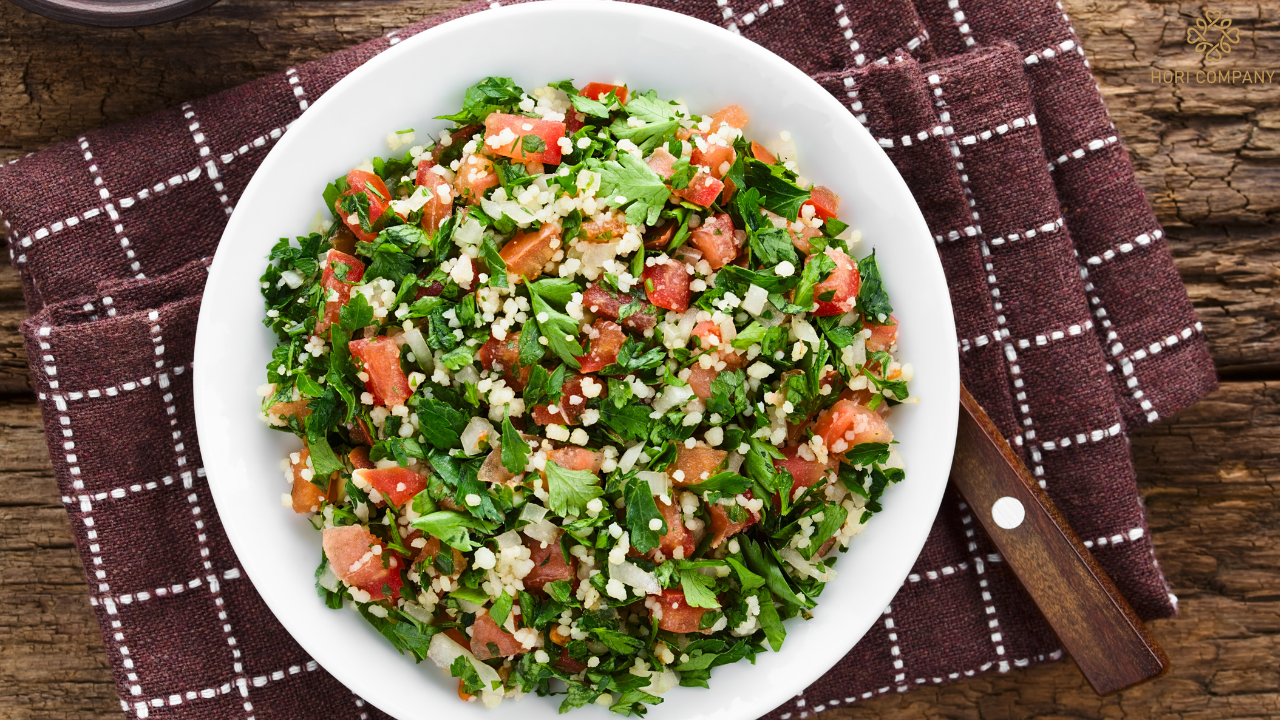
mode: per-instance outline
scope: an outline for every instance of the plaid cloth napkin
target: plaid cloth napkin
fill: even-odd
[[[892,0],[855,7],[815,0],[691,0],[677,4],[648,0],[738,32],[770,48],[820,81],[871,131],[905,177],[929,222],[953,292],[963,378],[1143,618],[1170,617],[1176,605],[1157,566],[1135,484],[1125,433],[1192,403],[1217,385],[1201,331],[1067,18],[1053,0]],[[209,257],[247,180],[291,121],[346,73],[377,53],[430,26],[490,7],[488,2],[465,6],[323,59],[125,125],[94,131],[0,168],[0,210],[33,317],[22,326],[52,456],[126,713],[137,717],[381,717],[310,660],[272,616],[240,571],[208,493],[195,435],[189,373],[198,306]],[[913,571],[881,621],[835,669],[770,716],[785,720],[883,694],[1062,657],[1054,638],[958,497],[949,494]]]

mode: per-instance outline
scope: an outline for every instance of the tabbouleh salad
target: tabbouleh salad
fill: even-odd
[[[675,685],[707,687],[714,668],[783,647],[788,617],[810,618],[838,556],[880,508],[881,493],[904,475],[885,416],[908,396],[912,367],[894,360],[898,328],[873,255],[854,259],[860,235],[837,218],[838,196],[798,174],[795,146],[787,132],[765,146],[743,136],[749,116],[737,105],[700,117],[683,104],[616,85],[562,81],[526,93],[507,78],[486,78],[468,90],[451,129],[421,143],[411,129],[388,135],[392,156],[365,161],[328,186],[310,235],[277,243],[261,281],[268,325],[279,338],[260,393],[264,421],[304,443],[281,464],[292,490],[282,501],[323,532],[316,590],[330,608],[352,607],[403,653],[432,661],[457,680],[459,696],[490,706],[529,693],[562,695],[561,712],[593,703],[638,716]]]

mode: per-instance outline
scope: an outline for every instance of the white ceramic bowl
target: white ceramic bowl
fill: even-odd
[[[280,457],[300,447],[294,437],[264,429],[255,392],[275,340],[260,322],[264,312],[257,284],[268,250],[278,238],[302,235],[321,204],[324,185],[367,157],[387,154],[384,138],[392,130],[413,127],[423,136],[445,126],[431,118],[459,107],[465,89],[484,76],[510,76],[526,90],[556,80],[624,82],[634,89],[656,88],[662,98],[681,98],[697,113],[739,102],[750,114],[749,136],[764,141],[787,129],[794,135],[804,176],[835,189],[842,198],[841,216],[864,232],[860,255],[874,248],[901,327],[900,357],[916,366],[912,390],[923,402],[894,410],[892,423],[907,470],[907,480],[887,491],[881,512],[837,564],[839,577],[826,588],[812,621],[792,620],[783,651],[714,671],[710,689],[675,688],[648,715],[655,720],[749,720],[778,706],[830,669],[876,621],[905,578],[926,539],[947,480],[956,430],[959,383],[955,333],[946,282],[928,230],[904,182],[874,140],[837,101],[797,69],[758,45],[717,27],[675,13],[623,3],[557,0],[484,11],[423,32],[369,61],[325,94],[278,142],[246,189],[231,219],[211,268],[199,321],[194,370],[196,411],[201,450],[222,522],[250,579],[280,621],[315,660],[359,695],[400,720],[455,718],[556,718],[559,699],[530,697],[491,711],[456,700],[455,683],[428,661],[419,666],[398,653],[354,612],[327,610],[314,592],[313,572],[320,554],[320,538],[306,520],[281,507]],[[590,707],[576,712],[603,718],[604,708]]]

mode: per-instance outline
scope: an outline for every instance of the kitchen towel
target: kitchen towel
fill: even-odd
[[[1086,55],[1059,4],[1050,0],[895,0],[856,7],[821,0],[645,0],[743,34],[800,67],[848,107],[888,153],[914,193],[932,232],[951,287],[963,378],[1143,618],[1169,617],[1177,608],[1156,563],[1128,452],[1127,432],[1184,408],[1216,387],[1214,368],[1157,221],[1147,204],[1088,68]],[[126,715],[157,718],[384,717],[317,666],[277,623],[240,570],[209,495],[196,438],[190,380],[195,324],[208,262],[245,183],[291,122],[353,67],[422,30],[499,3],[469,4],[308,64],[123,125],[96,130],[0,167],[0,207],[12,261],[21,273],[31,317],[22,327],[52,458]],[[769,717],[788,720],[884,694],[1062,657],[1053,636],[959,498],[949,491],[917,565],[879,622],[836,668]]]

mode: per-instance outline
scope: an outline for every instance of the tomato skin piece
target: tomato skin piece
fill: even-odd
[[[737,369],[745,365],[745,358],[729,344],[723,344],[720,325],[710,321],[703,321],[696,324],[691,334],[691,338],[697,336],[699,340],[701,350],[712,348],[717,348],[713,354],[714,359],[725,363],[725,370]],[[713,372],[712,379],[720,373],[714,367],[708,369]],[[702,369],[700,363],[695,363],[694,368]],[[708,393],[710,381],[708,380]],[[690,350],[694,349],[690,345]]]
[[[717,132],[721,126],[721,123],[726,123],[732,127],[741,130],[749,121],[749,116],[743,108],[737,104],[733,104],[726,107],[712,115],[711,132]]]
[[[597,283],[592,283],[583,294],[583,307],[597,314],[618,322],[624,327],[642,334],[656,326],[658,319],[658,312],[647,300],[605,289]],[[623,307],[638,299],[642,307],[637,311],[620,320],[618,318]]]
[[[692,607],[687,603],[684,592],[678,589],[664,589],[659,600],[661,604],[662,616],[658,622],[658,627],[663,630],[685,634],[698,633],[702,615],[706,613],[708,609]]]
[[[768,150],[762,144],[752,140],[751,145],[752,154],[755,159],[770,165],[777,165],[777,158]]]
[[[487,370],[501,372],[508,385],[520,392],[526,386],[530,367],[519,367],[518,362],[519,355],[518,348],[520,332],[508,333],[506,340],[499,340],[493,336],[481,347],[478,356],[483,367]]]
[[[667,472],[672,476],[674,485],[681,486],[700,483],[707,479],[702,477],[705,473],[708,478],[716,473],[728,456],[728,452],[711,448],[703,443],[698,443],[692,448],[688,448],[681,442],[677,447],[677,458]],[[682,478],[676,479],[675,475],[677,471],[683,472]]]
[[[581,365],[580,371],[584,373],[596,372],[615,362],[619,351],[625,339],[625,335],[621,327],[617,323],[602,317],[597,318],[587,333],[590,340],[590,352],[577,358]]]
[[[403,404],[412,394],[407,378],[400,365],[400,349],[390,337],[380,336],[369,339],[351,340],[348,345],[351,354],[360,360],[364,370],[370,376],[365,388],[373,395],[375,405],[384,405],[388,408]]]
[[[544,267],[553,257],[556,251],[560,247],[561,227],[558,223],[545,223],[536,231],[519,233],[503,246],[499,253],[507,265],[508,275],[514,275],[522,279],[515,282],[521,282],[523,278],[534,279],[541,275]]]
[[[868,319],[865,326],[870,329],[872,334],[865,341],[867,350],[874,352],[887,351],[897,342],[898,332],[898,323],[895,316],[890,315],[888,324],[880,325],[874,324]]]
[[[363,170],[353,169],[346,175],[349,189],[336,200],[334,206],[335,211],[342,223],[360,240],[368,242],[375,238],[380,228],[378,220],[389,207],[390,194],[381,178],[374,174]],[[368,216],[372,226],[372,232],[364,232],[358,220],[354,223],[349,220],[351,214],[344,212],[341,206],[343,198],[364,193],[369,201]]]
[[[546,405],[535,405],[531,414],[534,422],[540,425],[557,424],[569,426],[578,424],[580,416],[586,409],[586,398],[583,392],[583,383],[586,377],[578,374],[564,382],[560,399],[556,405],[556,412],[552,413]],[[579,399],[576,403],[571,400],[575,398]],[[603,387],[600,396],[604,396]]]
[[[742,248],[730,216],[725,212],[708,218],[690,234],[690,243],[702,251],[703,257],[713,270],[717,270],[737,258]]]
[[[712,176],[718,180],[726,174],[720,170],[726,161],[731,166],[736,158],[736,152],[731,146],[715,144],[708,142],[705,150],[695,147],[690,158],[690,164],[709,167]]]
[[[479,124],[472,124],[458,129],[450,134],[450,141],[448,145],[438,142],[431,152],[431,159],[435,162],[439,162],[441,157],[449,147],[453,147],[455,143],[464,145],[484,128]]]
[[[472,636],[470,640],[470,648],[473,655],[481,661],[490,659],[494,657],[510,657],[521,654],[526,651],[523,645],[510,633],[501,628],[489,614],[477,615],[472,627]],[[490,644],[497,648],[497,654],[493,653],[490,648]]]
[[[835,218],[840,204],[840,199],[833,191],[826,187],[814,185],[811,190],[811,199],[803,204],[813,207],[816,215],[824,220]]]
[[[702,207],[709,207],[721,193],[725,186],[722,181],[699,170],[685,189],[673,190],[673,194],[695,205]]]
[[[800,487],[810,487],[820,481],[832,464],[824,464],[816,460],[807,460],[799,455],[797,446],[782,449],[785,459],[774,459],[773,462],[777,470],[787,469],[793,477],[793,483],[791,487],[791,496]]]
[[[616,91],[616,96],[620,104],[625,105],[627,97],[628,91],[627,87],[617,85],[595,82],[590,82],[580,91],[580,95],[584,96],[597,101],[611,90]]]
[[[679,159],[668,151],[665,145],[654,150],[647,161],[648,166],[657,174],[665,180],[669,180],[674,173],[673,165]]]
[[[358,478],[372,487],[393,504],[398,507],[403,505],[427,487],[427,479],[414,471],[401,467],[389,467],[378,469],[357,469],[353,474],[353,478]]]
[[[293,416],[297,416],[300,420],[305,420],[312,412],[309,406],[310,401],[305,399],[288,402],[276,402],[269,407],[267,412],[282,418]]]
[[[620,215],[615,215],[610,219],[601,223],[595,220],[589,220],[581,224],[582,239],[588,242],[599,243],[606,243],[619,240],[626,231],[626,225],[625,218]]]
[[[370,460],[369,452],[369,448],[364,446],[360,446],[355,448],[349,453],[348,458],[355,469],[372,469],[377,466]]]
[[[457,170],[453,184],[454,196],[463,198],[468,205],[478,205],[483,198],[485,193],[492,188],[497,187],[500,183],[495,167],[489,159],[479,155],[472,154],[464,157]]]
[[[432,171],[436,163],[425,159],[419,164],[415,180],[416,186],[425,187],[431,194],[431,198],[422,207],[423,213],[421,221],[421,227],[429,232],[435,232],[452,213],[452,203],[454,195],[452,187],[444,177]],[[439,193],[441,187],[447,188],[447,199]]]
[[[326,300],[323,311],[317,318],[313,334],[323,337],[330,326],[338,322],[340,315],[340,309],[350,298],[353,286],[362,280],[365,269],[364,263],[355,257],[331,248],[326,255],[325,268],[320,281],[325,293]],[[347,265],[346,281],[339,279],[335,274],[335,262]],[[335,300],[328,299],[336,290],[337,296]]]
[[[603,461],[603,452],[590,450],[584,448],[572,446],[554,448],[547,452],[547,460],[555,463],[566,470],[588,471],[594,473],[600,473]]]
[[[302,477],[302,470],[307,468],[307,462],[310,454],[308,448],[303,448],[299,453],[299,461],[295,463],[291,461],[291,468],[293,479],[291,498],[292,507],[295,513],[306,514],[317,511],[323,501],[335,499],[339,491],[341,482],[336,476],[331,479],[327,489],[319,487]]]
[[[678,261],[669,259],[664,263],[647,266],[641,275],[650,304],[677,312],[685,312],[688,308],[691,296],[691,278],[684,264]]]
[[[710,388],[711,382],[720,374],[713,368],[703,368],[695,362],[686,381],[694,392],[696,396],[703,400],[709,399],[712,394]]]
[[[397,596],[402,583],[399,572],[403,563],[398,556],[385,549],[385,545],[362,526],[352,525],[324,529],[322,540],[324,552],[336,576],[344,582],[369,592],[375,601],[387,597],[382,590],[384,585],[391,586],[393,598]],[[369,551],[376,545],[382,548],[380,555]],[[387,566],[382,566],[385,554]]]
[[[761,517],[759,513],[742,508],[742,512],[746,513],[746,518],[739,522],[734,522],[729,518],[728,511],[723,505],[716,503],[708,506],[710,517],[710,527],[713,537],[710,547],[714,549],[718,547],[730,537],[744,530],[758,522]],[[747,490],[746,497],[751,499],[751,493]]]
[[[851,311],[860,287],[860,276],[856,265],[848,255],[838,248],[828,248],[825,252],[836,264],[836,268],[827,279],[817,284],[814,290],[814,298],[818,306],[812,315],[823,316],[844,314]],[[827,291],[834,291],[834,295],[828,300],[818,299]]]
[[[570,555],[570,562],[565,563],[560,541],[552,542],[543,547],[542,542],[525,536],[524,544],[530,551],[530,557],[535,567],[522,579],[526,589],[542,592],[546,584],[559,580],[567,580],[572,582],[576,575],[577,559]]]
[[[814,434],[822,436],[827,447],[833,455],[842,453],[858,444],[871,442],[886,443],[892,441],[893,435],[882,415],[851,399],[842,399],[820,414],[813,427]]]
[[[485,118],[485,145],[495,154],[524,162],[537,161],[549,164],[559,164],[561,160],[561,150],[558,140],[566,136],[566,123],[557,121],[551,121],[519,115],[493,113]],[[545,149],[537,152],[525,152],[523,145],[523,137],[530,135],[540,138],[545,145]],[[497,146],[490,144],[489,139],[501,136],[503,132],[509,130],[515,139]]]
[[[679,503],[673,498],[669,504],[659,498],[654,499],[667,527],[667,532],[661,536],[657,551],[662,553],[668,559],[674,558],[683,559],[691,558],[696,549],[696,541],[692,533],[685,527]],[[682,551],[677,553],[677,548]]]
[[[573,658],[569,653],[566,646],[561,648],[558,658],[554,661],[553,665],[571,674],[575,674],[586,670],[588,666]]]

